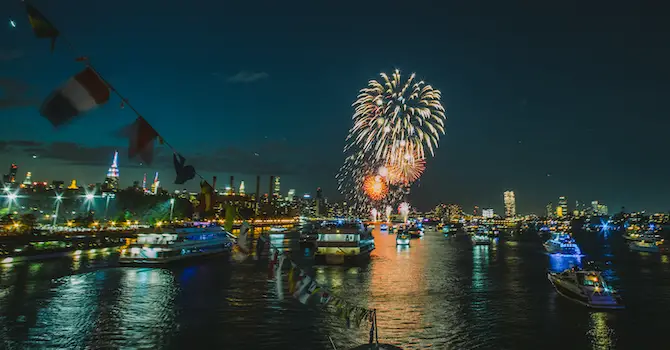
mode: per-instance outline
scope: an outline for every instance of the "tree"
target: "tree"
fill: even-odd
[[[21,219],[22,229],[23,227],[26,233],[31,233],[33,230],[36,224],[37,220],[35,215],[31,213],[27,213],[22,216]]]

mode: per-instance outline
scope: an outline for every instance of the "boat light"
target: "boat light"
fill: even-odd
[[[13,258],[12,257],[8,257],[4,259],[3,258],[2,263],[11,263],[13,262]]]

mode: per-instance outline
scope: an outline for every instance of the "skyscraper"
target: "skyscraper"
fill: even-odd
[[[515,195],[513,191],[505,191],[504,194],[504,199],[505,213],[506,217],[514,217],[516,216],[516,212]]]
[[[8,174],[3,175],[3,182],[7,184],[14,184],[16,181],[16,177],[18,170],[18,166],[15,164],[11,164]]]
[[[564,195],[558,198],[557,215],[559,217],[563,217],[569,214],[568,209],[567,199]]]
[[[325,201],[323,197],[322,191],[323,190],[319,187],[316,192],[316,197],[315,201],[316,206],[315,213],[316,216],[320,216],[325,214]]]
[[[157,194],[160,182],[159,179],[159,175],[156,171],[154,180],[151,186],[151,193],[155,195]]]
[[[240,183],[238,194],[243,196],[244,194],[245,196],[245,182],[242,180]]]
[[[293,202],[295,194],[295,189],[289,189],[288,193],[287,198],[286,198],[288,202]]]
[[[280,178],[278,175],[274,180],[274,184],[273,195],[277,198],[281,197],[280,196]]]
[[[118,157],[118,151],[115,151],[112,163],[108,170],[106,178],[102,188],[103,192],[116,192],[119,187],[119,180]]]
[[[553,203],[551,202],[549,202],[546,206],[546,214],[547,218],[552,218],[554,215]]]
[[[482,217],[485,218],[493,218],[494,216],[494,210],[491,208],[487,208],[482,210]]]

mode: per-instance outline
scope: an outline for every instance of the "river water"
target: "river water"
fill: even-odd
[[[662,330],[670,307],[670,260],[663,256],[629,252],[617,234],[577,232],[576,237],[588,259],[602,262],[606,268],[605,275],[624,298],[627,309],[610,312],[594,312],[558,296],[546,277],[546,269],[560,270],[580,261],[550,257],[543,253],[540,240],[502,240],[491,246],[472,246],[467,239],[447,238],[436,232],[427,232],[424,238],[412,241],[409,249],[396,249],[395,237],[376,231],[375,235],[376,249],[369,264],[360,268],[314,267],[317,280],[339,296],[363,306],[377,309],[380,341],[398,345],[406,349],[522,349],[538,347],[544,349],[637,349],[670,347]],[[291,298],[279,299],[273,282],[267,280],[267,266],[250,262],[238,264],[219,258],[167,269],[117,267],[116,256],[101,254],[26,264],[0,265],[0,348],[13,349],[39,348],[78,349],[84,348],[251,349],[332,349],[329,336],[338,349],[346,349],[368,341],[368,328],[349,328],[338,316],[303,305]]]

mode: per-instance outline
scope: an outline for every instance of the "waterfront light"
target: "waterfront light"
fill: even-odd
[[[92,194],[86,194],[85,197],[88,201],[89,199],[89,201],[94,199],[94,195]]]
[[[9,193],[7,196],[7,198],[11,201],[15,201],[17,198],[18,197],[16,193]]]

